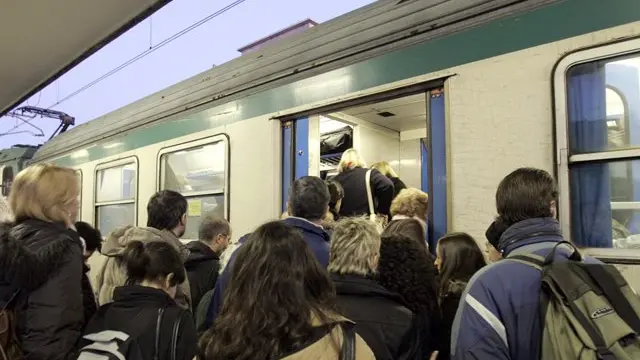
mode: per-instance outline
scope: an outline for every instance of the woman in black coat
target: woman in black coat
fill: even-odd
[[[407,188],[405,184],[399,177],[387,161],[382,161],[372,165],[371,168],[378,170],[381,174],[385,176],[391,180],[394,186],[394,194],[393,198],[395,199],[397,197],[401,190]]]
[[[17,331],[21,346],[26,358],[50,360],[74,358],[76,344],[81,334],[84,322],[84,313],[82,287],[83,267],[83,247],[77,233],[71,229],[73,216],[78,210],[79,184],[74,170],[50,165],[39,164],[28,167],[17,175],[12,185],[9,202],[16,223],[10,231],[10,236],[43,263],[49,267],[45,281],[32,289],[28,289],[30,281],[23,281],[17,286],[21,290],[16,309],[17,317]],[[34,270],[34,277],[42,272]]]
[[[394,195],[394,186],[392,181],[383,175],[378,170],[372,169],[367,169],[365,164],[356,149],[350,149],[345,151],[338,166],[338,173],[332,180],[341,184],[344,192],[344,195],[339,212],[340,217],[346,216],[346,217],[370,215],[366,184],[366,173],[371,170],[369,183],[372,193],[373,207],[376,214],[390,216],[390,208]]]

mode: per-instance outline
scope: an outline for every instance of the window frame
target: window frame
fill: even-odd
[[[132,156],[124,158],[97,164],[94,170],[94,180],[93,185],[94,189],[93,194],[93,214],[94,224],[99,225],[98,212],[98,207],[102,206],[126,204],[133,204],[134,210],[134,217],[132,225],[137,226],[138,222],[138,208],[139,186],[139,160],[137,156]],[[99,178],[98,173],[103,170],[115,168],[131,164],[135,165],[136,174],[134,179],[135,183],[135,197],[131,200],[120,200],[99,202],[97,201],[98,193],[98,182]]]
[[[617,41],[575,51],[566,55],[557,62],[552,73],[552,99],[555,133],[555,159],[559,192],[558,207],[560,225],[565,239],[572,241],[571,218],[571,189],[569,171],[571,164],[590,163],[601,161],[626,160],[640,160],[640,146],[633,147],[622,150],[609,150],[601,152],[569,155],[569,131],[567,81],[566,77],[569,69],[577,65],[629,55],[636,54],[640,56],[640,38]],[[640,259],[640,249],[592,248],[582,248],[589,255],[615,258],[634,259]]]
[[[221,133],[199,139],[186,141],[178,144],[161,148],[158,153],[156,161],[157,183],[156,191],[164,190],[163,161],[163,156],[180,151],[186,151],[200,147],[217,143],[222,142],[225,148],[224,167],[224,189],[223,193],[206,191],[195,191],[183,196],[187,198],[208,196],[223,195],[224,203],[223,211],[226,220],[230,222],[230,139],[228,134]]]

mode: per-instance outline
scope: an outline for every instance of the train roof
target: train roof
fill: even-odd
[[[71,130],[57,136],[43,145],[35,155],[34,161],[43,161],[52,159],[139,127],[144,127],[171,119],[172,115],[205,105],[209,107],[225,103],[289,83],[333,70],[402,48],[429,40],[444,37],[489,22],[556,2],[556,0],[381,0],[311,28],[304,32],[216,67],[103,116],[78,126]]]
[[[0,0],[0,48],[4,51],[0,63],[0,116],[7,112],[62,75],[83,60],[169,2],[171,0],[107,0],[103,1],[75,0],[18,1],[12,0]]]

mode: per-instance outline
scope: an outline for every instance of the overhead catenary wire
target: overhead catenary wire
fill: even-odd
[[[166,45],[188,33],[211,20],[221,15],[246,1],[247,0],[237,0],[222,8],[196,22],[176,33],[137,55],[92,81],[66,96],[61,99],[59,99],[53,104],[48,107],[49,108],[56,106],[76,96],[123,69],[150,54],[156,50]]]

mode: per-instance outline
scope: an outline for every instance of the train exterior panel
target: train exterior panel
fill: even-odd
[[[481,240],[495,213],[495,190],[500,180],[509,172],[521,166],[539,167],[559,176],[559,162],[562,158],[556,146],[557,122],[567,123],[565,119],[555,119],[554,75],[558,70],[554,68],[568,53],[640,36],[640,11],[635,0],[602,1],[596,0],[567,0],[557,2],[529,1],[540,5],[516,14],[497,13],[493,20],[353,63],[345,58],[346,65],[307,77],[298,73],[229,98],[212,96],[208,103],[190,107],[180,103],[169,116],[97,138],[92,144],[65,147],[71,138],[101,130],[98,125],[108,121],[122,122],[143,111],[151,118],[150,108],[157,107],[159,114],[168,114],[162,106],[175,99],[172,94],[186,94],[198,84],[197,77],[106,116],[70,131],[39,150],[34,160],[52,162],[81,170],[83,179],[82,218],[88,221],[96,219],[97,168],[113,162],[136,158],[137,167],[136,218],[138,224],[144,225],[146,202],[153,192],[162,187],[160,158],[163,150],[181,145],[189,148],[223,133],[228,140],[228,162],[225,166],[225,208],[238,237],[264,221],[277,217],[281,210],[283,151],[281,126],[278,118],[345,101],[439,79],[443,80],[446,97],[446,148],[447,172],[446,181],[449,231],[467,231]],[[201,82],[209,81],[214,73],[208,72],[199,76]],[[570,224],[565,216],[562,229],[569,231]],[[570,202],[566,190],[559,202]],[[322,25],[311,30],[321,32]]]

